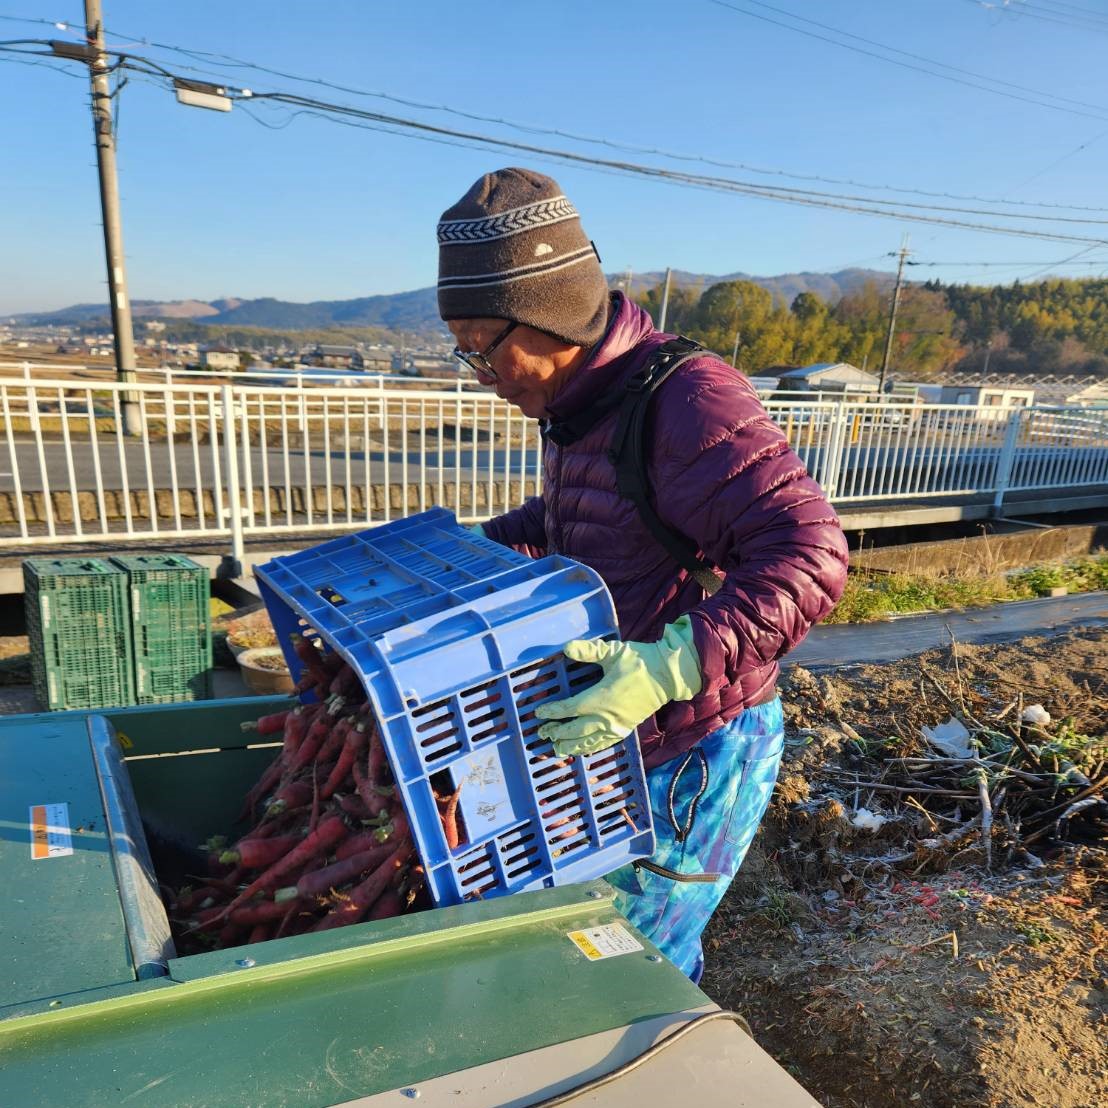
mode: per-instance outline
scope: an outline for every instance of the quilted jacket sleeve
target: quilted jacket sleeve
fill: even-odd
[[[528,499],[521,507],[482,523],[487,537],[506,546],[510,546],[532,557],[542,557],[548,547],[545,526],[546,505],[542,495]]]
[[[738,681],[745,673],[780,658],[802,641],[813,624],[830,612],[842,593],[847,571],[847,545],[838,518],[823,493],[765,411],[749,384],[722,363],[672,379],[655,397],[655,445],[651,478],[661,519],[690,538],[727,575],[719,592],[703,600],[691,613],[706,694]]]

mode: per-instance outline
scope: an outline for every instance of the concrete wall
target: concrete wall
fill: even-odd
[[[851,552],[851,564],[857,568],[867,568],[882,571],[921,574],[940,574],[956,572],[1000,572],[1079,556],[1108,549],[1108,524],[1083,524],[1043,529],[1035,528],[1007,534],[986,534],[949,540],[915,543]]]
[[[421,492],[418,482],[408,482],[406,502],[402,483],[351,487],[350,510],[356,521],[369,513],[376,522],[383,516],[387,502],[390,514],[395,516],[419,511],[438,504],[466,514],[485,515],[504,511],[508,490],[514,500],[518,497],[519,480],[492,482],[491,490],[488,482],[478,482],[475,489],[468,480],[457,484],[450,480],[439,482],[427,482]],[[302,487],[251,490],[257,525],[263,525],[267,501],[275,524],[285,524],[287,511],[291,509],[294,523],[305,524],[309,498]],[[121,490],[105,490],[104,509],[108,522],[124,522],[128,498],[133,521],[150,520],[150,495],[146,489],[132,489],[127,499]],[[205,490],[199,499],[194,489],[180,488],[176,505],[184,526],[199,525],[202,513],[207,527],[218,526],[214,499],[211,490]],[[311,491],[311,508],[315,522],[325,519],[329,504],[335,518],[347,513],[347,499],[345,485],[315,486]],[[70,531],[74,517],[73,496],[67,491],[57,490],[49,494],[54,521]],[[28,523],[36,527],[47,524],[47,502],[42,491],[22,493],[23,507]],[[19,519],[14,491],[0,492],[0,527],[10,535],[15,534]],[[154,509],[161,526],[176,521],[174,498],[171,488],[154,490]],[[77,492],[77,509],[83,523],[98,527],[100,519],[99,506],[94,492]],[[533,496],[538,491],[533,477],[524,481],[525,496]]]

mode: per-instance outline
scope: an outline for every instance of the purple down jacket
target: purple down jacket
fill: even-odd
[[[710,598],[654,539],[632,503],[617,493],[615,472],[606,452],[618,416],[615,410],[572,445],[545,444],[543,494],[484,525],[488,537],[534,556],[559,552],[595,568],[612,592],[624,641],[657,641],[665,624],[690,613],[704,684],[695,700],[669,704],[637,729],[648,769],[684,753],[704,736],[771,694],[778,675],[778,662],[838,600],[846,578],[847,546],[837,515],[741,374],[708,353],[684,363],[655,393],[646,430],[648,468],[656,510],[665,523],[696,542],[705,556],[726,574],[721,590]],[[648,314],[617,292],[608,331],[587,363],[567,383],[547,411],[552,419],[563,419],[583,409],[639,369],[668,336],[656,331]]]

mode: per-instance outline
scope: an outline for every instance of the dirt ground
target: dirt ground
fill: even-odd
[[[1101,785],[1076,813],[1059,820],[1056,811],[1102,779],[1108,752],[1108,631],[1101,629],[993,646],[960,645],[882,666],[851,666],[820,675],[794,668],[784,683],[789,744],[774,800],[755,846],[706,934],[707,967],[703,987],[719,1003],[746,1013],[760,1042],[828,1108],[970,1108],[1100,1108],[1108,1103],[1108,936],[1104,916],[1108,886],[1108,810]],[[979,778],[963,764],[941,763],[919,732],[954,716],[965,719],[978,741]],[[987,868],[977,781],[991,796],[990,862]],[[1025,707],[1038,702],[1054,717],[1040,729],[1016,724]]]

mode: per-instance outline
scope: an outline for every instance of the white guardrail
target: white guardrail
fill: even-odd
[[[0,376],[0,548],[109,543],[132,539],[227,538],[236,561],[241,561],[245,537],[268,534],[325,533],[381,523],[437,504],[451,508],[464,523],[516,507],[541,487],[541,442],[538,425],[492,394],[467,390],[329,384],[326,388],[181,380],[123,385],[112,380],[46,379]],[[885,501],[898,503],[968,495],[990,497],[998,509],[1006,492],[1108,485],[1108,411],[939,405],[866,401],[818,402],[767,401],[768,409],[804,463],[837,505]],[[122,406],[129,395],[137,406],[139,435],[122,432]]]

